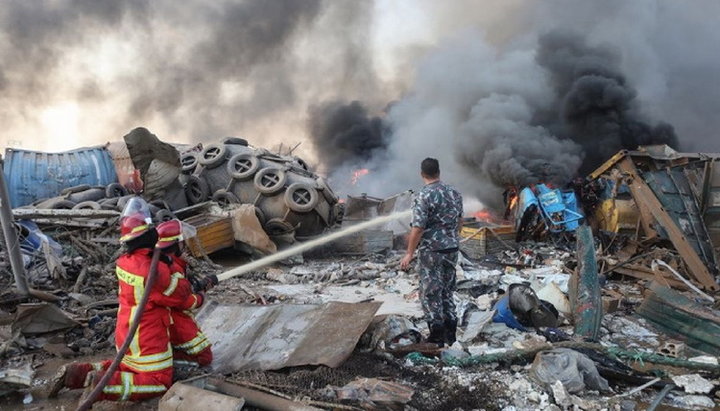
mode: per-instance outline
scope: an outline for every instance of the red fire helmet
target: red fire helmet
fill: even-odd
[[[162,223],[157,226],[158,237],[159,237],[156,247],[163,249],[168,247],[178,242],[186,240],[195,236],[196,235],[196,231],[195,227],[176,219],[174,219]]]
[[[148,204],[141,197],[134,197],[128,201],[121,215],[120,222],[120,230],[121,234],[120,241],[124,243],[140,236],[151,229],[151,215]]]

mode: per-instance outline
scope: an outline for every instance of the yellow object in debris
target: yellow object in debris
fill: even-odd
[[[622,199],[612,198],[604,201],[595,209],[595,219],[599,229],[611,232],[632,232],[635,230],[639,216],[636,205],[632,199]]]

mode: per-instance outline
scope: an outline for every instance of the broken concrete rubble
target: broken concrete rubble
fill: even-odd
[[[717,400],[717,357],[711,343],[713,320],[710,300],[697,293],[661,264],[654,270],[651,263],[659,258],[697,287],[702,285],[691,275],[680,253],[665,242],[664,249],[646,242],[581,230],[580,253],[573,241],[515,243],[501,228],[491,226],[472,230],[485,233],[485,252],[463,257],[457,268],[458,286],[455,294],[461,343],[444,350],[422,347],[424,324],[416,272],[399,270],[400,254],[392,249],[395,240],[403,236],[394,228],[356,238],[356,255],[305,255],[301,263],[291,266],[276,265],[223,283],[208,293],[210,302],[198,316],[215,346],[217,379],[197,386],[208,400],[219,393],[245,399],[251,406],[272,409],[265,400],[288,407],[362,407],[373,399],[367,382],[410,395],[389,401],[407,405],[408,409],[477,408],[556,409],[560,407],[595,409],[650,403],[663,385],[674,384],[663,404],[706,404]],[[71,323],[46,335],[19,335],[15,341],[9,321],[0,334],[8,348],[2,365],[34,364],[58,357],[85,357],[113,352],[112,335],[115,318],[113,263],[119,252],[114,220],[118,211],[15,209],[16,215],[42,221],[41,232],[59,243],[65,276],[30,276],[31,282],[57,297],[57,309],[71,315]],[[214,272],[219,269],[214,260],[230,267],[258,255],[271,254],[283,246],[282,233],[291,233],[289,241],[296,241],[298,231],[276,220],[271,231],[254,204],[225,204],[221,200],[174,210],[178,217],[192,221],[194,215],[209,220],[225,219],[223,230],[209,231],[209,239],[226,241],[218,250],[236,248],[241,241],[248,253],[211,253],[208,246],[188,260],[194,271]],[[535,381],[532,360],[554,354],[560,348],[581,361],[615,392],[630,393],[621,400],[605,390],[605,384],[580,391],[552,380]],[[491,320],[497,313],[491,309],[521,284],[558,311],[555,324],[527,324],[521,331]],[[573,308],[589,314],[572,294],[571,278],[584,279],[583,298],[592,298],[592,324],[588,328],[601,344],[582,344],[584,334],[573,320]],[[0,293],[0,308],[14,319],[17,304],[33,298]],[[195,163],[192,173],[177,178],[204,177],[225,181],[220,166],[203,168]],[[217,390],[223,383],[244,390],[242,395]],[[612,312],[597,305],[597,297],[614,302]],[[523,313],[513,313],[508,302],[507,320],[519,320]],[[550,375],[557,377],[576,368],[563,366]],[[717,301],[717,295],[705,286],[701,291]],[[205,162],[213,160],[215,151],[207,150]],[[372,212],[383,213],[381,199]],[[463,244],[473,244],[480,234]],[[372,248],[382,240],[383,247]]]

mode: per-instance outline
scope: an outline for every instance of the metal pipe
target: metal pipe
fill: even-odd
[[[662,401],[667,395],[675,386],[674,384],[667,384],[660,392],[654,400],[647,409],[647,411],[653,411],[659,406]]]
[[[22,257],[19,245],[17,233],[15,229],[13,215],[4,173],[4,161],[0,155],[0,218],[5,244],[17,287],[21,295],[25,296],[29,295],[29,290]]]
[[[144,293],[138,305],[130,327],[122,345],[118,350],[114,359],[105,373],[84,402],[79,405],[76,411],[85,411],[89,410],[118,367],[129,347],[139,326],[140,321],[146,305],[148,301],[157,276],[157,269],[161,252],[160,248],[155,248],[153,252],[149,273],[144,286],[145,288]]]

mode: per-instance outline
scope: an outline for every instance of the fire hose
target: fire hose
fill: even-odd
[[[301,244],[227,271],[215,276],[209,276],[201,279],[199,284],[193,284],[193,288],[208,289],[209,283],[215,285],[219,282],[253,271],[273,263],[304,252],[316,247],[381,224],[411,216],[411,210],[395,213],[358,224],[325,236]],[[112,363],[93,390],[83,403],[78,406],[77,411],[86,411],[91,408],[93,403],[105,387],[122,360],[137,330],[142,315],[157,275],[157,268],[161,251],[157,247],[153,253],[149,274],[145,286],[145,290],[139,304],[127,335],[123,344],[119,349]]]
[[[129,347],[136,333],[145,307],[148,301],[157,276],[157,269],[161,252],[160,248],[155,248],[152,258],[148,276],[145,285],[145,289],[136,311],[124,342],[118,350],[116,355],[113,361],[100,380],[86,399],[78,406],[77,411],[85,411],[91,408],[95,400],[100,394],[118,367]]]
[[[215,283],[229,279],[258,269],[273,263],[304,252],[324,244],[329,243],[338,239],[367,229],[382,224],[399,219],[412,216],[412,210],[406,210],[406,211],[394,213],[386,216],[382,216],[362,223],[357,224],[336,232],[330,234],[298,245],[224,272],[216,276],[216,279],[207,280]]]

